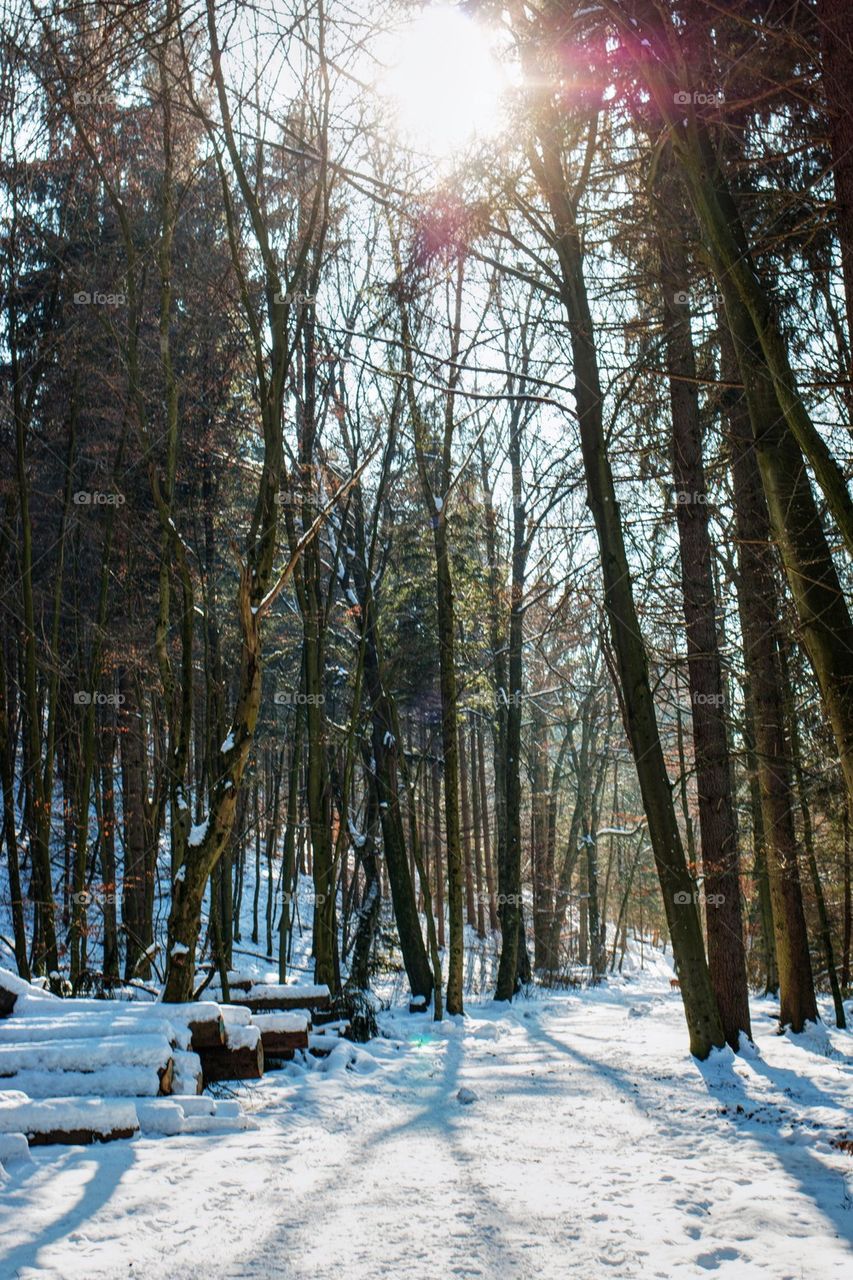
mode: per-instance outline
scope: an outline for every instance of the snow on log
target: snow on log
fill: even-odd
[[[168,1039],[164,1035],[129,1034],[94,1038],[68,1038],[44,1042],[7,1044],[0,1045],[0,1077],[12,1077],[23,1071],[96,1073],[106,1068],[117,1067],[149,1067],[162,1070],[171,1059],[172,1050]]]
[[[238,990],[247,991],[255,984],[256,980],[252,975],[243,973],[238,971],[228,971],[227,976],[229,988]],[[221,992],[221,982],[218,976],[212,979],[209,989]]]
[[[47,1002],[54,1001],[56,997],[25,981],[9,970],[0,967],[0,1018],[8,1017],[13,1011],[21,1000],[29,998],[43,1005]]]
[[[331,1001],[328,985],[321,985],[254,984],[245,994],[234,998],[234,1003],[246,1005],[254,1012],[295,1010],[299,1009],[316,1011],[329,1009]]]
[[[304,1011],[292,1011],[288,1012],[281,1012],[261,1013],[249,1016],[253,1025],[261,1029],[262,1034],[269,1032],[290,1033],[307,1032],[311,1027],[311,1020],[309,1014]]]
[[[305,1013],[280,1012],[267,1014],[255,1014],[252,1022],[260,1031],[264,1050],[265,1058],[291,1058],[295,1050],[308,1048],[308,1032],[310,1025],[310,1018]]]
[[[230,1100],[218,1100],[208,1097],[177,1097],[168,1099],[155,1099],[136,1102],[136,1108],[142,1133],[170,1135],[211,1134],[240,1131],[257,1127],[256,1122],[242,1112],[239,1102]]]
[[[18,1162],[31,1162],[26,1134],[15,1132],[9,1133],[0,1133],[0,1166],[6,1167]]]
[[[238,1027],[227,1027],[225,1045],[202,1050],[199,1055],[202,1065],[204,1084],[219,1080],[240,1079],[260,1079],[264,1070],[264,1050],[260,1030],[254,1026]]]
[[[47,1043],[57,1041],[126,1036],[159,1035],[179,1049],[189,1049],[191,1041],[190,1029],[179,1021],[172,1022],[155,1006],[142,1017],[129,1016],[122,1011],[124,1007],[106,1007],[101,1010],[65,1011],[61,1001],[58,1010],[49,1016],[14,1016],[0,1024],[0,1046]]]
[[[24,1133],[30,1145],[42,1145],[50,1143],[85,1144],[131,1137],[139,1131],[139,1123],[134,1102],[120,1098],[113,1099],[60,1097],[45,1101],[33,1101],[18,1094],[0,1095],[0,1134]]]
[[[313,1057],[328,1057],[335,1047],[338,1040],[346,1034],[350,1025],[348,1021],[332,1021],[319,1028],[312,1031],[309,1035],[309,1051]]]
[[[223,1004],[220,1009],[226,1028],[233,1026],[244,1026],[249,1025],[252,1020],[252,1013],[245,1005]]]
[[[203,1076],[201,1060],[197,1053],[176,1051],[173,1055],[174,1070],[171,1091],[173,1095],[196,1095],[201,1094],[203,1086]]]
[[[171,1097],[136,1100],[135,1107],[141,1133],[169,1136],[177,1135],[183,1132],[185,1120],[184,1112],[179,1102]]]
[[[62,1097],[97,1097],[101,1096],[136,1097],[155,1096],[170,1089],[173,1064],[171,1057],[161,1070],[149,1067],[129,1066],[112,1066],[96,1072],[56,1072],[36,1070],[24,1070],[8,1078],[9,1085],[23,1091],[31,1097],[40,1099]],[[0,1090],[0,1100],[4,1096]]]

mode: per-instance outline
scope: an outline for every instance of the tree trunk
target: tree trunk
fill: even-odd
[[[693,732],[708,940],[708,962],[714,991],[727,1042],[737,1051],[741,1032],[751,1035],[740,887],[738,832],[732,791],[721,665],[718,642],[708,501],[689,306],[678,300],[686,295],[689,279],[683,240],[669,225],[658,238],[661,267],[666,364],[669,375],[672,424],[672,455]],[[678,197],[668,154],[660,160],[663,168],[659,191],[664,207],[658,212],[664,218]]]
[[[808,1019],[816,1020],[817,1012],[800,885],[796,838],[792,819],[794,801],[786,739],[778,639],[778,603],[768,516],[747,408],[741,396],[734,392],[727,401],[739,570],[738,604],[751,703],[779,978],[781,1023],[800,1031]],[[734,355],[728,335],[722,331],[724,380],[733,381]]]
[[[692,1053],[705,1059],[713,1048],[726,1042],[708,970],[699,916],[693,901],[693,883],[686,864],[658,729],[648,669],[648,661],[634,601],[632,581],[604,429],[601,391],[593,324],[583,273],[581,241],[560,155],[555,146],[559,123],[552,118],[540,134],[541,156],[533,157],[534,171],[550,208],[554,229],[554,243],[562,278],[562,298],[567,314],[573,358],[575,398],[587,488],[587,501],[595,523],[604,585],[605,607],[617,666],[627,732],[637,771],[680,981]]]

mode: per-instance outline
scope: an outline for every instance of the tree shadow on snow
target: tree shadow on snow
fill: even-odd
[[[33,1189],[32,1185],[41,1174],[51,1180],[49,1186],[40,1188],[41,1197],[48,1196],[60,1177],[81,1165],[91,1165],[91,1173],[73,1205],[31,1237],[29,1241],[19,1245],[7,1252],[0,1246],[0,1276],[15,1276],[20,1268],[30,1267],[47,1280],[60,1280],[61,1272],[40,1262],[39,1253],[50,1246],[65,1241],[76,1230],[85,1230],[93,1218],[109,1201],[113,1192],[136,1161],[132,1140],[121,1140],[115,1143],[69,1148],[69,1154],[60,1166],[56,1163],[48,1166],[40,1161],[19,1171],[13,1184],[6,1187],[5,1194],[10,1208],[15,1209],[15,1201],[20,1197],[21,1203],[17,1211],[19,1218],[24,1216]],[[47,1148],[55,1160],[56,1148]],[[111,1247],[117,1248],[114,1240]]]

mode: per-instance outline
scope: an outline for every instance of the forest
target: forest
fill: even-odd
[[[319,1278],[435,1275],[556,1276],[842,1276],[853,1236],[853,980],[853,496],[853,8],[842,0],[377,0],[1,0],[0,87],[0,1220],[9,1177],[9,1245],[0,1247],[0,1276],[126,1276],[128,1249],[140,1276],[291,1275],[276,1256],[285,1232]],[[657,1171],[680,1151],[716,1236],[681,1254],[648,1227],[649,1206],[683,1242],[692,1238],[673,1188],[615,1194],[626,1141]],[[168,1259],[141,1226],[120,1243],[127,1190],[181,1169]],[[255,1256],[218,1252],[203,1223],[225,1223],[261,1180],[270,1237]],[[370,1130],[371,1192],[356,1187],[358,1108],[376,1125],[436,1124],[435,1148]],[[442,1230],[473,1194],[444,1145],[460,1124],[491,1224]],[[730,1156],[749,1181],[766,1176],[767,1203],[742,1216],[717,1181]],[[430,1217],[418,1216],[424,1167],[445,1187]],[[274,1190],[282,1166],[302,1197],[291,1221]],[[543,1151],[515,1177],[511,1147],[533,1135]],[[597,1184],[612,1201],[556,1227]],[[291,1149],[288,1115],[317,1131],[316,1147]],[[515,1093],[539,1111],[499,1128]],[[155,1221],[169,1199],[163,1187],[140,1206]]]

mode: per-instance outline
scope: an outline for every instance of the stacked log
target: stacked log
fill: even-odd
[[[330,1010],[331,998],[328,985],[302,985],[268,984],[253,984],[247,991],[233,995],[233,1003],[246,1006],[254,1013],[297,1011],[309,1011],[314,1015]]]
[[[119,1099],[81,1098],[34,1101],[20,1093],[0,1094],[0,1134],[21,1133],[25,1135],[30,1146],[57,1143],[77,1145],[104,1142],[131,1137],[139,1131],[139,1122],[134,1104],[131,1100]]]
[[[309,1014],[302,1012],[277,1012],[252,1015],[252,1024],[260,1030],[265,1060],[287,1060],[292,1059],[296,1050],[308,1049],[311,1024]]]
[[[245,1027],[226,1026],[226,1044],[201,1050],[199,1054],[202,1068],[204,1085],[223,1080],[245,1080],[260,1079],[264,1071],[264,1051],[260,1029],[250,1025]]]

